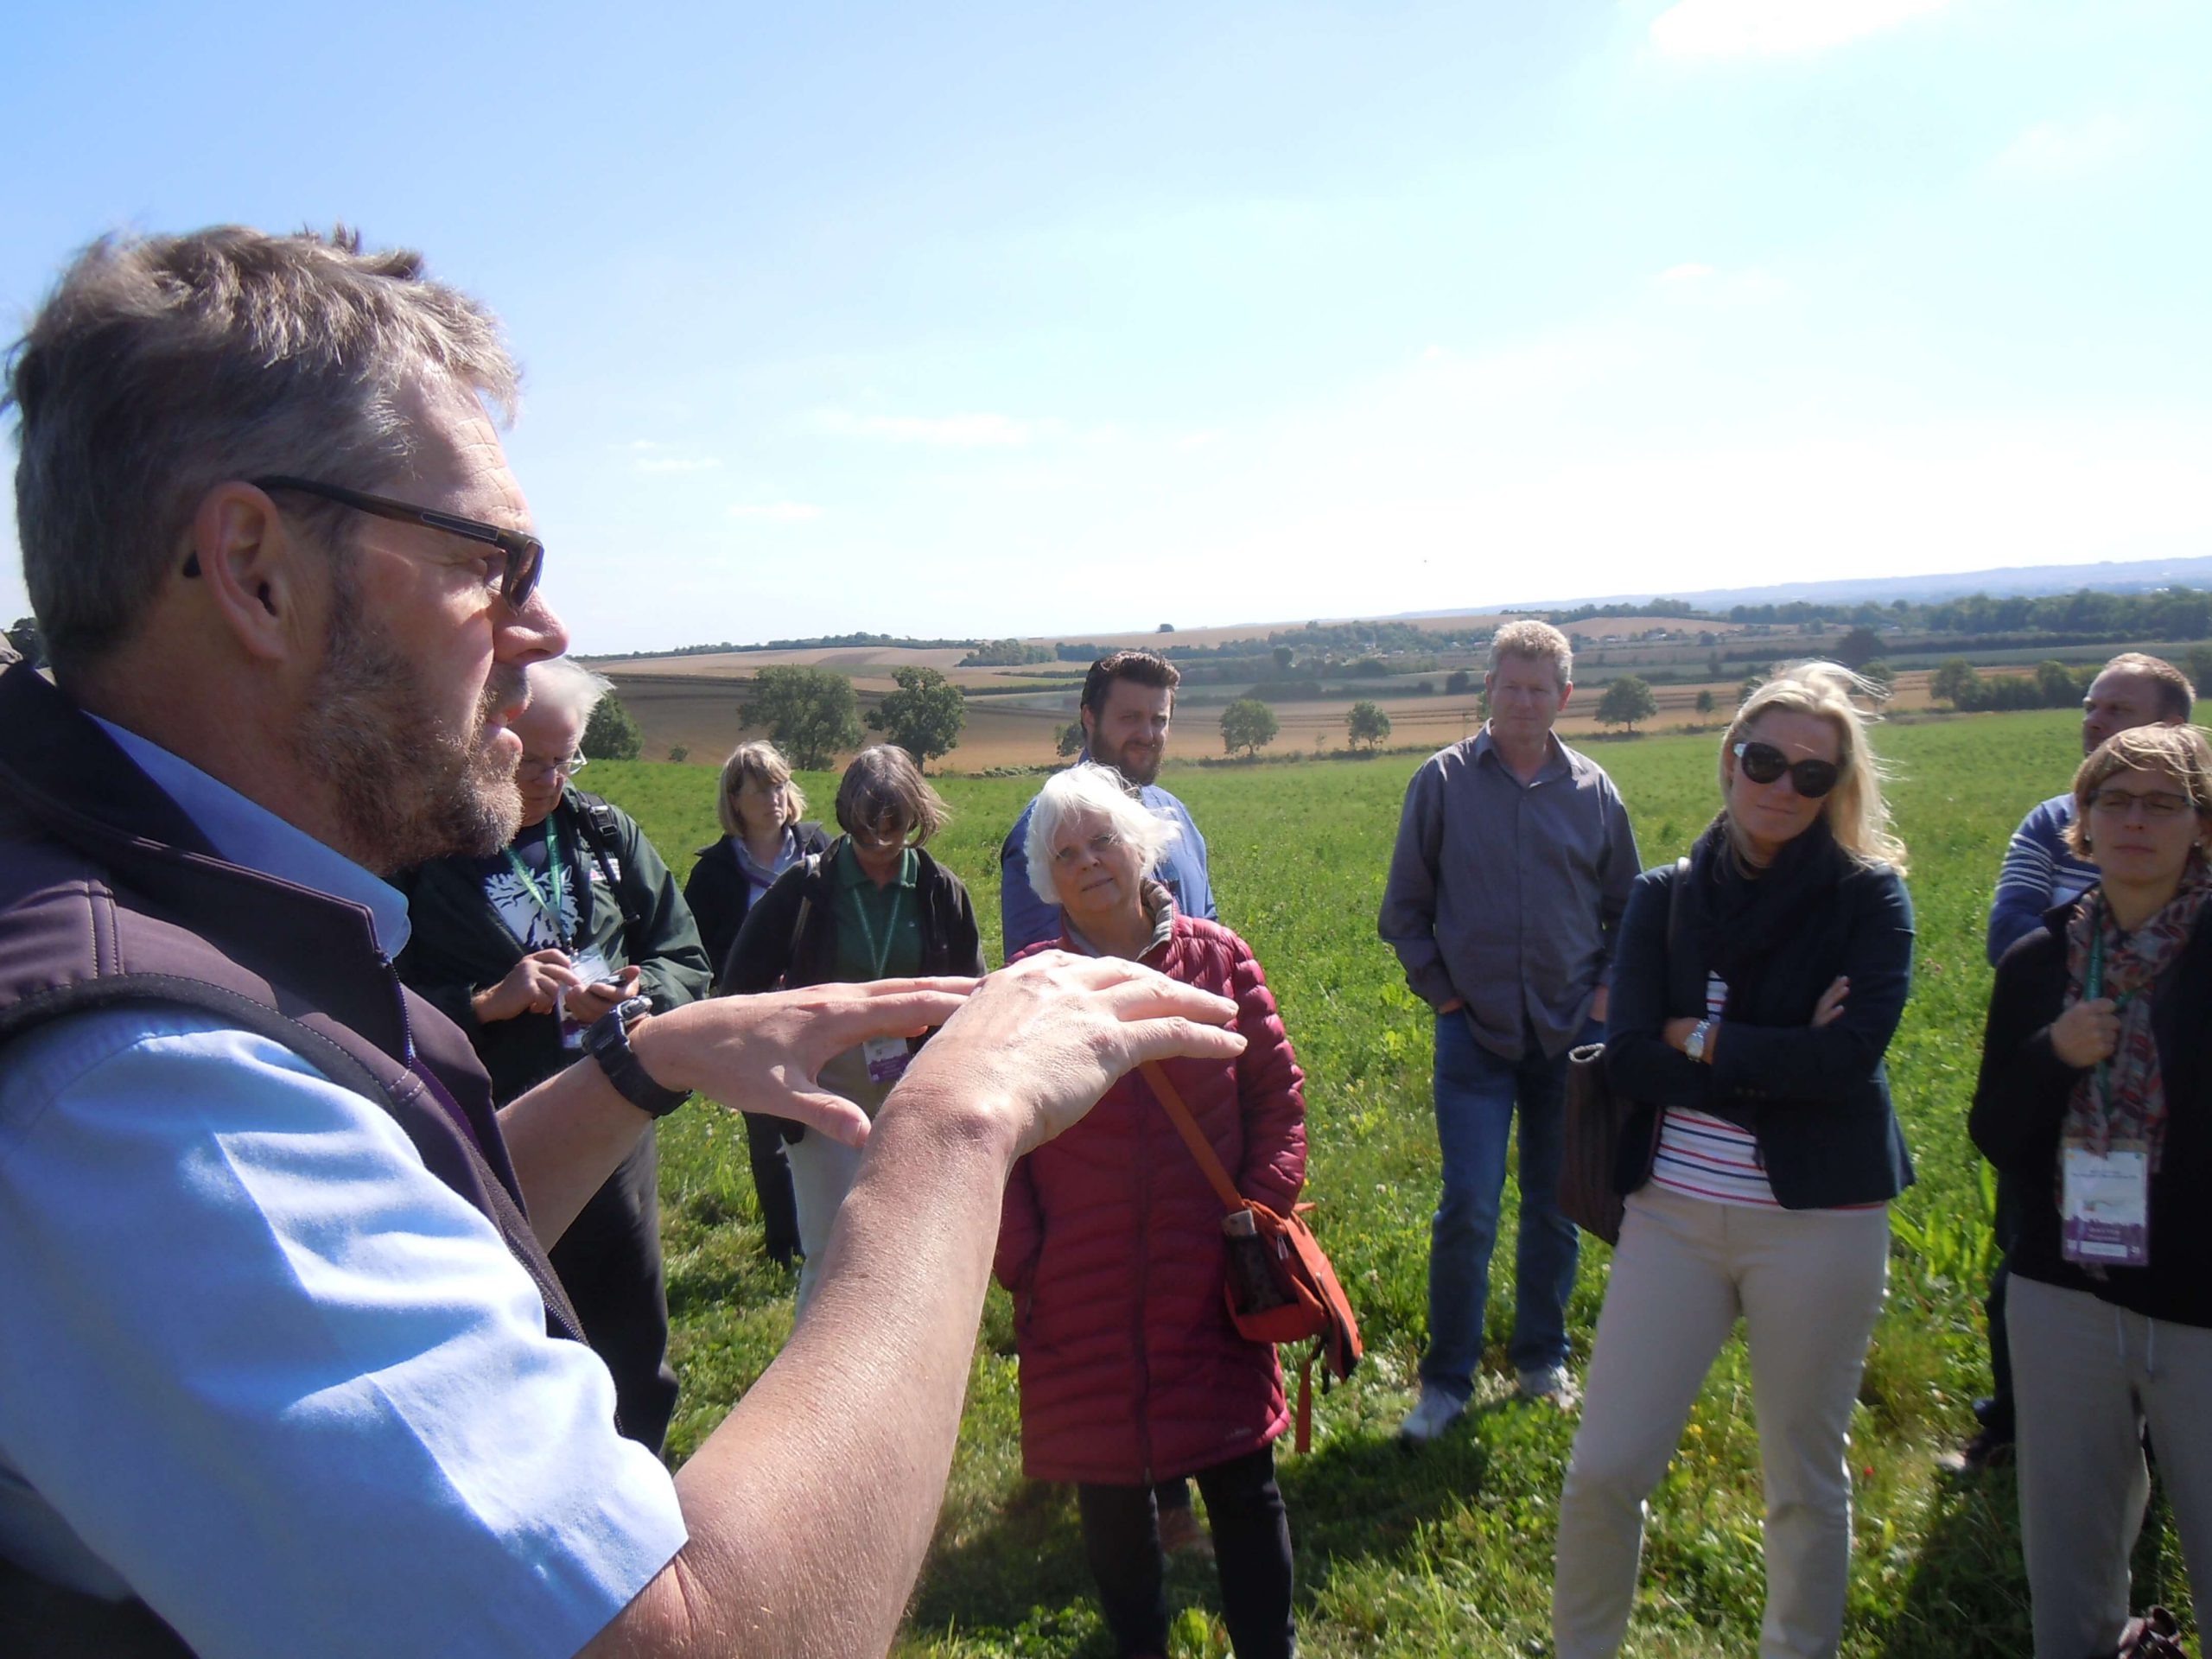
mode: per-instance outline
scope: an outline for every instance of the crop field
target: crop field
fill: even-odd
[[[1408,992],[1373,924],[1410,756],[1170,772],[1206,833],[1224,918],[1255,946],[1307,1073],[1313,1219],[1359,1311],[1370,1357],[1352,1382],[1317,1400],[1315,1451],[1280,1459],[1297,1554],[1301,1649],[1310,1656],[1548,1653],[1553,1514],[1575,1426],[1571,1415],[1512,1402],[1502,1329],[1510,1313],[1510,1248],[1494,1262],[1490,1349],[1477,1409],[1440,1444],[1408,1453],[1392,1437],[1412,1399],[1425,1322],[1427,1225],[1438,1176],[1429,1090],[1430,1017]],[[1919,926],[1915,991],[1889,1062],[1920,1180],[1894,1207],[1890,1300],[1871,1350],[1853,1430],[1856,1545],[1844,1652],[1859,1659],[2025,1655],[2030,1647],[2010,1470],[1953,1483],[1931,1461],[1972,1427],[1967,1402],[1987,1387],[1980,1304],[1987,1264],[1988,1184],[1963,1132],[1988,987],[1981,924],[2005,839],[2027,806],[2063,786],[2078,754],[2074,718],[2056,713],[1966,717],[1883,730]],[[1108,1656],[1067,1488],[1033,1485],[1020,1477],[1009,1306],[994,1289],[975,1357],[966,1417],[933,1551],[911,1606],[901,1654],[939,1656]],[[695,1106],[663,1128],[663,1183],[676,1363],[685,1383],[672,1454],[688,1453],[770,1361],[789,1328],[794,1278],[765,1262],[737,1120]],[[1745,1357],[1738,1341],[1714,1368],[1669,1475],[1653,1497],[1642,1588],[1627,1652],[1650,1659],[1756,1652],[1763,1590],[1758,1463]],[[1717,806],[1713,734],[1596,745],[1630,805],[1646,865],[1682,853]],[[635,812],[680,875],[714,833],[710,768],[604,763],[588,780]],[[1034,786],[1025,779],[939,779],[958,817],[935,848],[974,891],[996,962],[995,842]],[[1170,1570],[1178,1656],[1226,1654],[1211,1568],[1179,1559]],[[2136,1558],[2136,1602],[2188,1605],[2177,1542],[2158,1500]],[[1587,1242],[1569,1316],[1580,1366],[1603,1294],[1608,1252]],[[812,773],[801,780],[825,809],[835,781]]]

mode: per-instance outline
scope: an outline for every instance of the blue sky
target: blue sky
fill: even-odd
[[[548,582],[583,652],[859,630],[968,636],[1380,613],[1523,598],[2212,552],[2211,7],[2189,0],[1471,0],[1452,5],[858,6],[115,5],[11,6],[0,293],[12,334],[73,250],[105,230],[349,221],[376,242],[410,245],[503,315],[528,377],[510,452],[550,550]],[[25,609],[9,519],[0,614]]]

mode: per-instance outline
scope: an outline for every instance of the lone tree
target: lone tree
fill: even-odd
[[[1696,711],[1701,715],[1708,715],[1714,712],[1716,705],[1714,698],[1710,688],[1700,690],[1695,702]]]
[[[755,677],[753,693],[740,710],[744,725],[766,727],[772,740],[796,766],[815,770],[827,768],[839,752],[858,747],[862,735],[853,686],[848,677],[830,670],[800,666],[773,666],[761,669]]]
[[[1853,628],[1841,638],[1836,647],[1836,659],[1847,667],[1857,671],[1878,657],[1881,650],[1880,640],[1872,629],[1863,626]]]
[[[601,698],[592,712],[579,745],[585,758],[598,760],[634,760],[641,754],[642,734],[635,720],[614,695],[609,694]]]
[[[964,701],[959,690],[940,671],[925,666],[911,665],[898,667],[893,674],[899,689],[886,695],[866,719],[869,728],[885,732],[892,742],[908,752],[924,771],[929,760],[940,757],[957,747],[965,720]]]
[[[1057,741],[1057,753],[1061,757],[1071,757],[1080,753],[1085,740],[1083,726],[1079,719],[1060,728]]]
[[[1601,724],[1625,726],[1632,734],[1636,721],[1654,717],[1657,712],[1656,700],[1649,685],[1638,677],[1628,674],[1611,682],[1600,700],[1594,715]]]
[[[1224,709],[1219,723],[1226,753],[1233,753],[1242,749],[1249,757],[1274,739],[1280,729],[1274,713],[1262,701],[1249,697],[1233,700]]]
[[[1349,741],[1354,744],[1363,744],[1372,749],[1392,734],[1392,721],[1372,700],[1363,700],[1354,703],[1349,710],[1347,722]]]
[[[1965,658],[1954,657],[1942,662],[1929,677],[1929,690],[1931,696],[1951,703],[1955,710],[1964,710],[1971,706],[1980,688],[1980,675]]]

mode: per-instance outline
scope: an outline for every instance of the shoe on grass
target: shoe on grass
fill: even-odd
[[[1936,1459],[1937,1467],[1945,1473],[1960,1478],[1976,1477],[1990,1467],[2010,1461],[2014,1452],[2014,1437],[1986,1426],[1957,1448],[1940,1454]]]
[[[1211,1560],[1215,1558],[1215,1548],[1208,1531],[1198,1522],[1193,1510],[1185,1503],[1158,1510],[1158,1531],[1161,1549],[1167,1554],[1187,1554],[1199,1560]]]
[[[1418,1402],[1402,1423],[1397,1433],[1401,1440],[1408,1443],[1425,1443],[1437,1439],[1464,1413],[1465,1405],[1438,1389],[1424,1388]]]
[[[1562,1364],[1520,1370],[1517,1376],[1517,1394],[1522,1400],[1551,1404],[1562,1410],[1573,1410],[1580,1402],[1580,1389],[1569,1371]]]

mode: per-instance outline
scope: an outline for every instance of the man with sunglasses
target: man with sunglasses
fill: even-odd
[[[78,257],[8,359],[7,403],[17,413],[16,530],[54,680],[20,664],[0,674],[0,1653],[525,1656],[887,1650],[918,1569],[950,1460],[1007,1171],[1144,1058],[1234,1057],[1233,1005],[1128,963],[1049,957],[991,978],[835,986],[670,1008],[626,1000],[587,1032],[586,1057],[499,1109],[463,1033],[393,975],[410,918],[385,874],[453,852],[492,853],[515,836],[527,667],[565,651],[567,632],[535,589],[543,556],[488,411],[511,405],[517,376],[493,317],[402,251],[363,253],[355,238],[217,230],[102,240]],[[696,1091],[867,1147],[813,1305],[779,1358],[675,1476],[614,1427],[614,1391],[544,1255],[652,1122]],[[836,1053],[940,1027],[871,1124],[816,1080]]]
[[[411,935],[396,965],[403,980],[461,1027],[491,1077],[494,1105],[502,1105],[584,1057],[584,1037],[597,1020],[635,995],[662,1013],[705,995],[711,969],[691,914],[659,853],[630,815],[576,786],[583,733],[610,683],[574,661],[563,658],[530,667],[530,703],[512,727],[523,748],[517,776],[523,823],[512,840],[486,858],[462,853],[427,863],[394,880],[408,899]],[[677,1379],[665,1359],[668,1319],[659,1231],[658,1136],[651,1127],[548,1254],[594,1347],[612,1372],[623,1432],[658,1452],[677,1398]]]
[[[1601,766],[1560,742],[1552,729],[1572,693],[1570,646],[1558,629],[1529,620],[1503,626],[1493,638],[1483,730],[1426,760],[1409,783],[1381,910],[1379,932],[1399,955],[1410,988],[1435,1011],[1434,1103],[1441,1156],[1442,1192],[1431,1231],[1428,1346],[1421,1363],[1421,1397],[1399,1431],[1409,1443],[1436,1439],[1465,1410],[1482,1352],[1490,1264],[1498,1230],[1510,1135],[1518,1116],[1520,1211],[1513,1332],[1508,1351],[1522,1397],[1572,1404],[1565,1309],[1578,1261],[1578,1231],[1557,1207],[1567,1051],[1600,1034],[1617,929],[1639,868],[1633,834],[1619,795]]]
[[[2076,899],[2098,882],[2098,868],[2071,852],[2065,834],[2075,814],[2071,791],[2043,801],[2028,812],[2008,841],[1986,924],[1986,957],[1993,969],[2014,943],[2042,929],[2047,912]],[[2109,660],[2094,678],[2083,697],[2081,742],[2085,757],[2117,732],[2154,723],[2177,725],[2190,720],[2196,692],[2185,674],[2164,658],[2128,652]],[[2015,1414],[2005,1307],[2010,1275],[2007,1261],[2018,1204],[2010,1179],[1999,1172],[1994,1228],[2000,1255],[1986,1300],[1993,1392],[1972,1402],[1979,1428],[1961,1446],[1940,1458],[1941,1465],[1953,1474],[1972,1474],[2011,1457],[2015,1438]]]

